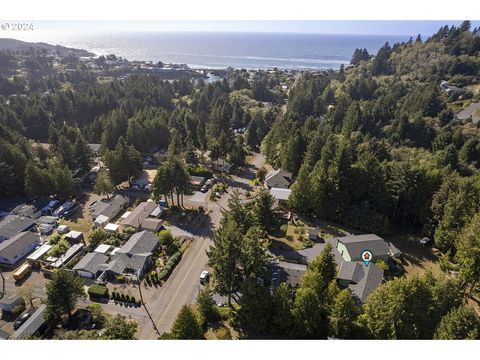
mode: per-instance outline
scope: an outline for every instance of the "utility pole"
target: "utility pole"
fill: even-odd
[[[4,298],[3,297],[5,293],[5,279],[3,275],[3,272],[0,266],[0,275],[2,279],[2,291],[0,293],[0,298]]]

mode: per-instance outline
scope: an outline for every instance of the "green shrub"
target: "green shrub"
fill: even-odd
[[[109,296],[108,289],[107,287],[101,285],[93,284],[95,285],[91,285],[88,289],[88,293],[91,299],[98,298],[104,298]]]
[[[125,276],[123,275],[118,275],[117,274],[116,279],[119,283],[124,283],[125,281]]]
[[[232,335],[230,329],[226,327],[223,326],[215,330],[215,335],[216,339],[221,340],[232,340]]]
[[[213,176],[212,172],[207,169],[207,168],[200,166],[189,166],[188,169],[189,174],[192,176],[199,176],[207,178],[207,179],[212,177]]]

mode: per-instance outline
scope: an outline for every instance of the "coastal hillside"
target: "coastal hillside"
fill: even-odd
[[[85,50],[70,48],[59,45],[53,45],[41,42],[26,42],[15,39],[7,38],[0,38],[0,51],[9,52],[20,53],[24,53],[34,51],[40,52],[48,54],[52,54],[64,57],[72,55],[79,56],[93,56],[94,54]]]

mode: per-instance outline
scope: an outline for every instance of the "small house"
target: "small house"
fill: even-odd
[[[278,188],[287,189],[290,187],[292,180],[292,174],[288,172],[284,171],[280,169],[276,169],[278,170],[273,170],[267,173],[264,183],[265,187],[270,189],[271,188]]]
[[[68,249],[65,253],[52,263],[52,267],[57,269],[62,268],[78,256],[84,251],[84,245],[81,243],[77,243]]]
[[[107,216],[103,215],[99,215],[94,221],[93,225],[95,226],[93,227],[104,227],[109,222],[109,218]]]
[[[0,264],[12,266],[16,264],[32,251],[40,244],[41,240],[40,236],[36,233],[28,231],[26,232],[22,232],[7,240],[3,241],[0,245]]]
[[[27,337],[36,336],[40,336],[46,331],[47,327],[45,320],[46,305],[42,304],[20,328],[13,334],[12,339],[21,339]]]
[[[31,218],[24,217],[17,215],[7,215],[4,219],[0,221],[0,243],[3,241],[8,239],[22,232],[29,231],[35,227],[35,223]]]
[[[112,233],[114,233],[118,232],[120,225],[112,223],[108,223],[104,228],[105,231]]]
[[[97,252],[87,253],[74,267],[73,270],[76,271],[79,276],[84,278],[91,279],[95,279],[99,277],[103,272],[105,265],[109,258],[107,255]]]
[[[81,232],[73,230],[64,235],[65,239],[72,243],[77,243],[83,241],[84,237],[83,233]]]
[[[52,245],[48,244],[44,244],[39,247],[32,253],[26,258],[30,263],[34,263],[41,260],[46,256],[48,252],[52,247]]]

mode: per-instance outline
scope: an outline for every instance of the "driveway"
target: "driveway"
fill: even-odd
[[[472,117],[472,124],[476,124],[480,122],[480,116],[473,114],[478,110],[480,110],[480,102],[476,102],[471,104],[466,108],[459,112],[456,116],[459,120],[465,120],[471,117]]]
[[[188,200],[191,202],[199,203],[203,205],[204,203],[205,205],[208,193],[209,192],[203,193],[199,191],[195,191],[193,196],[191,196]]]

